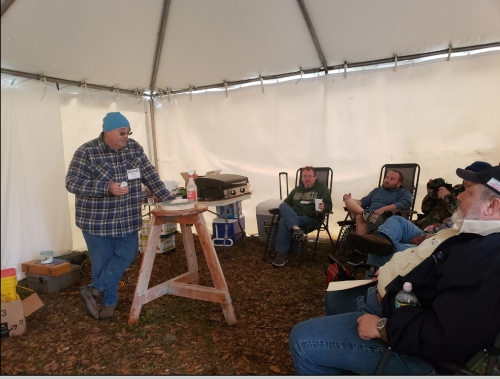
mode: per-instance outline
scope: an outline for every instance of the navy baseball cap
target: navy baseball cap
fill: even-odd
[[[468,181],[475,183],[483,184],[484,185],[496,193],[500,195],[500,166],[494,166],[492,168],[478,172],[477,173],[473,171],[461,169],[460,168],[456,170],[456,174],[461,178]]]

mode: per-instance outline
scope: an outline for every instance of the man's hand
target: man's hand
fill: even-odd
[[[351,199],[351,193],[347,194],[344,194],[343,196],[343,200],[344,202],[350,199]]]
[[[430,225],[425,228],[424,227],[424,231],[430,231],[432,230],[437,226],[441,224],[432,224]]]
[[[358,334],[361,339],[365,340],[369,340],[375,338],[381,338],[380,334],[377,328],[377,323],[380,317],[370,314],[364,314],[357,319],[358,325]]]
[[[322,212],[324,208],[324,202],[321,202],[318,206],[320,212]]]
[[[437,194],[437,197],[440,199],[444,199],[446,196],[451,194],[451,192],[445,187],[439,187]]]
[[[374,213],[374,214],[378,216],[384,213],[385,211],[385,207],[383,207],[378,209],[372,212]]]
[[[371,280],[372,282],[377,281],[378,281],[379,270],[377,270],[373,276]]]
[[[120,184],[122,183],[112,182],[109,184],[108,191],[115,196],[123,196],[127,194],[128,194],[129,190],[128,187],[121,187]]]

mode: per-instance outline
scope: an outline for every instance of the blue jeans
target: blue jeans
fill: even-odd
[[[358,310],[314,319],[299,323],[290,332],[289,345],[296,373],[300,375],[347,375],[353,373],[360,373],[368,375],[373,375],[386,348],[375,340],[363,340],[358,335],[358,317],[365,313],[381,315],[382,310],[376,296],[375,286],[368,288],[366,297],[361,296],[356,299]],[[418,358],[392,353],[384,371],[384,375],[421,375],[433,373],[433,368]],[[351,290],[337,291],[339,295],[354,305],[354,298],[347,299],[342,292]]]
[[[416,246],[415,244],[410,244],[409,241],[413,238],[423,234],[423,231],[415,225],[409,220],[400,216],[395,215],[395,216],[390,217],[378,228],[377,233],[382,233],[390,240],[394,247],[395,252],[403,251]],[[379,256],[372,253],[368,254],[367,263],[381,267],[391,259],[392,255],[386,256]]]
[[[309,215],[298,216],[293,209],[293,208],[286,203],[282,203],[279,207],[280,213],[281,215],[276,242],[276,251],[281,254],[286,256],[289,251],[292,239],[292,227],[297,226],[305,232],[307,232],[309,228],[317,228],[321,223],[315,218],[308,216]]]
[[[93,235],[87,232],[82,232],[86,242],[92,264],[92,281],[91,286],[104,293],[103,305],[107,306],[116,305],[118,301],[118,284],[124,272],[136,258],[138,251],[138,232],[131,233],[127,236],[120,238],[104,237]]]
[[[325,297],[325,315],[327,316],[357,311],[358,309],[357,299],[367,297],[366,303],[370,304],[368,307],[372,308],[374,314],[381,314],[380,304],[379,304],[375,291],[372,295],[371,291],[367,292],[368,287],[375,287],[378,282],[374,282],[361,286],[339,291],[327,291]],[[376,303],[373,302],[374,299]]]

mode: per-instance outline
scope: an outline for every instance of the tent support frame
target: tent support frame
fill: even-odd
[[[171,95],[180,94],[200,90],[216,89],[256,82],[260,82],[260,77],[249,79],[234,81],[228,81],[216,84],[203,86],[193,86],[189,88],[174,90],[164,90],[159,87],[159,92],[151,94],[142,90],[130,90],[93,84],[36,74],[1,68],[1,73],[21,77],[38,80],[44,80],[61,84],[66,84],[80,87],[85,85],[89,88],[113,92],[118,90],[122,94],[137,95],[149,97],[156,97],[163,96],[165,92]],[[311,69],[305,69],[287,73],[266,76],[262,76],[262,80],[274,80],[299,75],[324,72],[324,68],[315,68]],[[403,56],[398,56],[398,63],[405,61],[449,53],[449,48],[446,49],[425,53]],[[453,53],[471,51],[489,48],[500,47],[500,41],[492,43],[458,48],[453,48]],[[388,63],[394,63],[394,55],[389,58],[362,62],[349,63],[350,68],[367,66]],[[337,69],[341,70],[345,67],[343,62],[338,65],[328,66],[328,70],[332,71]]]
[[[150,85],[150,101],[151,131],[152,135],[153,151],[153,164],[156,169],[158,169],[158,163],[156,141],[155,116],[154,108],[155,108],[154,100],[153,96],[156,83],[158,69],[161,56],[161,53],[166,27],[167,18],[170,6],[170,0],[164,0],[163,5],[162,15],[159,29],[155,52],[155,57],[153,65],[151,80]]]
[[[325,71],[326,74],[328,74],[328,68],[326,59],[324,55],[313,25],[306,7],[304,1],[305,0],[297,0],[299,6],[312,38],[320,60],[322,67]]]

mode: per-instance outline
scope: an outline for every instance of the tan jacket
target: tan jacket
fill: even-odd
[[[485,236],[494,233],[500,233],[500,221],[487,221],[465,220],[460,220],[451,228],[442,230],[423,241],[418,247],[410,248],[400,252],[395,253],[389,262],[380,267],[378,278],[378,290],[382,298],[386,293],[385,288],[391,281],[399,275],[404,276],[433,253],[437,246],[447,239],[461,233],[473,233]]]

